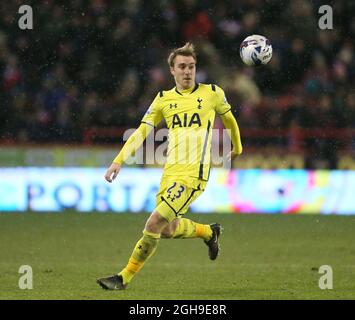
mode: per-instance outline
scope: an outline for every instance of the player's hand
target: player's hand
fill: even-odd
[[[118,174],[120,170],[121,166],[120,164],[112,163],[110,167],[108,169],[105,175],[105,179],[109,182],[111,183],[115,179]]]

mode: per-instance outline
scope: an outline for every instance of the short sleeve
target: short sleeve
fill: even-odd
[[[231,107],[227,100],[224,92],[220,87],[216,86],[216,100],[215,111],[220,115],[222,115],[226,113],[231,110]]]
[[[155,127],[160,123],[162,119],[162,115],[160,102],[160,98],[159,93],[155,98],[143,117],[141,122],[144,123],[148,124]]]

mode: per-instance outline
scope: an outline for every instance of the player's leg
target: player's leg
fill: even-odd
[[[202,238],[208,247],[208,253],[211,260],[215,260],[217,257],[220,249],[219,242],[219,237],[223,228],[218,223],[210,224],[200,224],[193,221],[189,219],[184,218],[180,218],[175,220],[162,230],[161,237],[164,238],[184,239],[193,238]]]
[[[201,224],[194,221],[190,219],[185,218],[181,218],[187,211],[190,204],[203,193],[203,189],[197,188],[198,189],[189,190],[188,194],[192,195],[182,202],[183,206],[179,208],[177,213],[179,218],[175,219],[168,225],[162,230],[161,237],[164,238],[187,239],[190,238],[199,238],[203,239],[205,243],[208,247],[208,253],[211,260],[215,260],[217,257],[220,249],[219,244],[219,237],[222,229],[220,225],[216,223],[212,224]]]
[[[98,279],[97,282],[105,289],[125,289],[128,284],[143,266],[147,259],[153,255],[157,248],[161,232],[169,223],[158,211],[154,211],[147,220],[143,234],[136,244],[125,268],[116,275],[110,277]]]
[[[182,197],[173,199],[176,210],[175,214],[179,218],[174,220],[162,231],[162,236],[168,238],[201,238],[206,241],[210,240],[212,236],[213,231],[210,225],[206,224],[201,224],[193,221],[189,219],[183,217],[188,210],[190,204],[194,201],[203,193],[204,189],[204,184],[200,182],[192,181],[190,182],[192,185],[197,184],[192,188],[188,187],[184,185],[180,188],[178,183],[176,187],[180,189],[178,190],[184,189],[184,193]]]
[[[212,235],[212,230],[210,225],[206,224],[202,224],[198,223],[186,218],[180,218],[176,219],[163,229],[161,235],[162,238],[176,238],[176,239],[180,238],[184,239],[189,238],[200,238],[206,241],[210,240]]]
[[[174,233],[179,223],[179,220],[181,219],[175,219],[164,228],[161,233],[161,238],[172,238],[172,236]]]
[[[165,218],[161,216],[159,212],[155,211],[150,215],[147,221],[145,227],[143,231],[143,236],[139,240],[134,248],[130,258],[127,265],[119,274],[123,277],[123,281],[126,286],[143,266],[147,259],[153,255],[158,245],[162,231],[169,223]]]

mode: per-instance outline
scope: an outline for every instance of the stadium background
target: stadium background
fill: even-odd
[[[318,8],[325,2],[304,0],[286,1],[196,1],[192,0],[160,1],[127,0],[123,1],[85,0],[63,1],[26,1],[33,9],[33,30],[20,30],[18,26],[20,0],[0,3],[0,257],[0,299],[116,299],[121,297],[98,291],[94,278],[111,273],[124,264],[153,205],[161,169],[131,166],[123,169],[113,185],[106,184],[102,175],[122,146],[124,130],[136,127],[157,91],[174,86],[166,64],[166,56],[171,49],[193,40],[199,53],[197,81],[218,84],[224,89],[240,127],[244,149],[243,155],[234,162],[232,171],[213,169],[207,191],[192,207],[194,220],[206,223],[217,220],[225,226],[222,255],[214,265],[204,263],[207,254],[196,241],[162,241],[157,253],[122,299],[354,299],[354,217],[355,209],[355,183],[354,132],[355,126],[354,57],[355,9],[352,1],[326,1],[334,10],[333,30],[320,30]],[[238,45],[246,36],[255,33],[265,35],[271,40],[274,51],[272,61],[263,68],[248,68],[241,64]],[[24,263],[34,267],[34,290],[18,290],[18,267]],[[334,269],[334,290],[320,290],[318,268],[326,263]],[[312,215],[241,215],[219,213],[316,213]],[[186,288],[186,278],[196,284]],[[215,128],[222,128],[217,118]]]

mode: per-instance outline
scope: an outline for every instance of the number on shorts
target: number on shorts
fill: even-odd
[[[168,196],[167,197],[169,200],[170,198],[172,202],[176,199],[180,198],[182,193],[185,189],[186,188],[182,185],[180,185],[179,190],[178,188],[177,193],[172,195],[171,192],[172,194],[172,190],[176,185],[178,183],[174,182],[172,186],[167,189]]]

